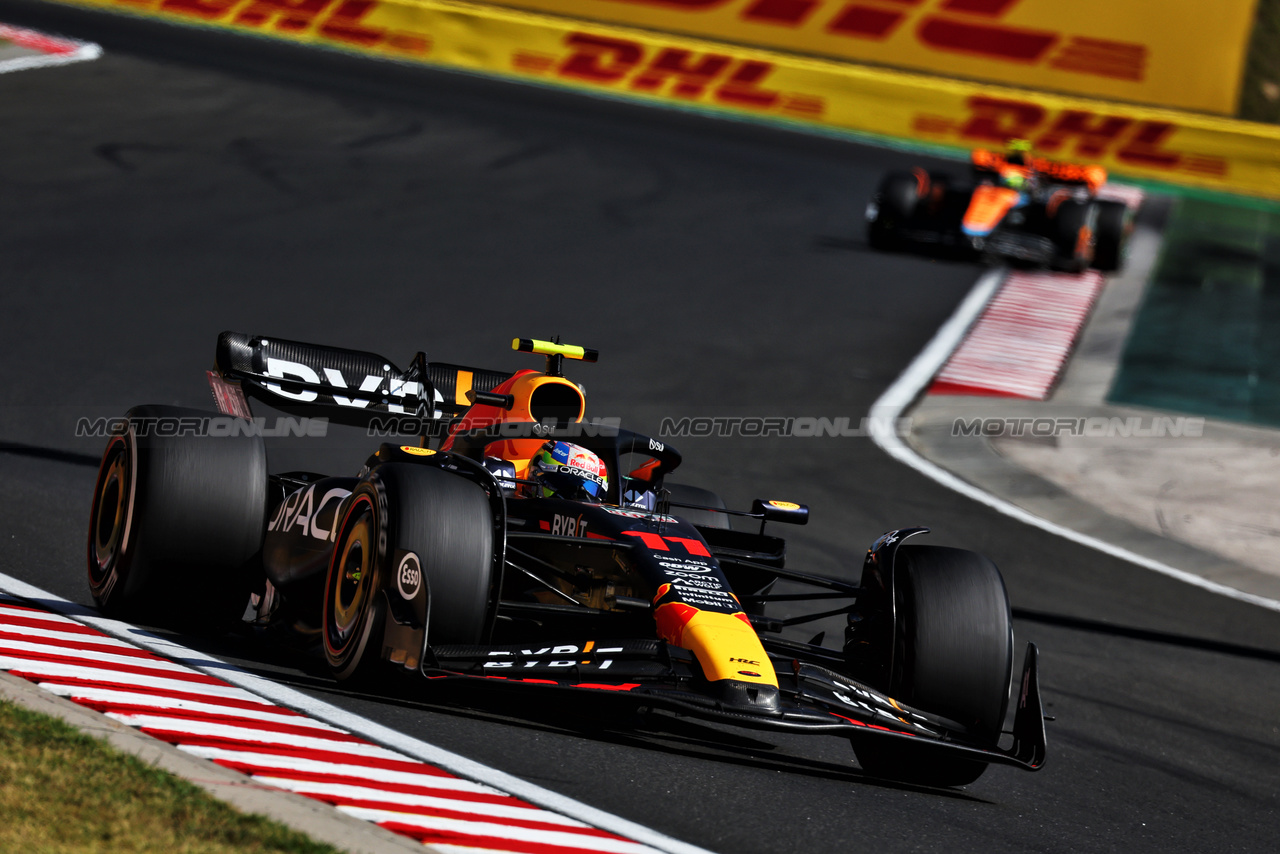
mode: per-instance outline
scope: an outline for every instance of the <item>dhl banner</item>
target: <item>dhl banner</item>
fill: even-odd
[[[908,0],[495,0],[499,3],[586,19],[630,25],[810,55],[917,70],[941,75],[1229,115],[1236,112],[1245,55],[1252,30],[1256,0]]]
[[[961,148],[1000,144],[1010,138],[1029,138],[1043,155],[1100,162],[1118,174],[1280,199],[1280,127],[993,86],[803,57],[513,10],[440,0],[59,0],[66,3],[232,29],[392,58],[612,95],[774,120],[787,120],[834,129]]]

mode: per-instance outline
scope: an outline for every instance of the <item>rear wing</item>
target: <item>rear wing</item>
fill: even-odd
[[[1107,180],[1107,170],[1099,165],[1088,165],[1031,156],[1023,164],[1011,164],[1003,154],[985,149],[976,149],[971,152],[971,163],[975,170],[983,172],[998,173],[1007,166],[1015,165],[1038,172],[1054,182],[1068,184],[1078,184],[1087,186],[1091,192],[1096,193]]]
[[[1096,193],[1107,180],[1107,172],[1104,167],[1097,165],[1086,165],[1040,158],[1032,158],[1030,165],[1053,182],[1086,185],[1092,193]]]
[[[214,371],[209,375],[220,410],[249,418],[249,398],[286,411],[301,408],[327,416],[335,423],[367,427],[376,419],[383,420],[390,416],[406,416],[425,422],[442,421],[446,424],[463,414],[471,406],[476,393],[488,392],[509,378],[511,373],[440,363],[428,363],[424,353],[418,352],[405,370],[384,357],[373,353],[226,331],[218,336]]]

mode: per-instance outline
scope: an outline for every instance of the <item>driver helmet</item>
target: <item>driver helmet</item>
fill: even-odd
[[[537,483],[542,497],[556,497],[564,499],[602,501],[608,488],[608,477],[604,462],[598,455],[578,445],[561,441],[547,441],[530,462],[529,477]]]
[[[1012,139],[1007,142],[1005,159],[1008,164],[1023,166],[1027,164],[1031,157],[1032,149],[1032,145],[1030,141],[1025,139]]]

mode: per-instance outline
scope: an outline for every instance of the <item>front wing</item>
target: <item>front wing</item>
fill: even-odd
[[[984,237],[978,238],[967,235],[957,228],[923,224],[905,227],[898,232],[898,238],[920,249],[971,256],[984,255],[1039,266],[1050,266],[1057,258],[1059,250],[1051,240],[1041,235],[1012,228],[1002,228]]]
[[[1043,710],[1038,683],[1037,647],[1028,643],[1016,706],[1011,745],[995,748],[977,743],[962,724],[901,704],[882,693],[824,667],[795,660],[775,659],[781,697],[776,709],[768,710],[727,702],[697,688],[706,684],[688,651],[654,640],[536,645],[532,648],[515,646],[445,646],[432,649],[434,661],[422,669],[429,680],[483,682],[495,688],[585,691],[609,694],[637,708],[649,708],[752,729],[816,733],[925,742],[953,755],[1037,771],[1045,762],[1046,744]]]

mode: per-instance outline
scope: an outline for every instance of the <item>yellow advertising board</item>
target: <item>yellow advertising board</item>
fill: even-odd
[[[1256,0],[898,0],[497,0],[503,4],[585,19],[630,25],[810,55],[917,70],[940,75],[1230,115],[1236,112],[1245,55],[1252,28]]]
[[[675,106],[692,106],[726,113],[964,148],[1000,144],[1010,138],[1029,138],[1044,155],[1098,162],[1121,174],[1280,199],[1280,128],[1205,116],[992,86],[789,55],[637,30],[444,0],[60,0],[67,3],[248,32],[375,55]]]

